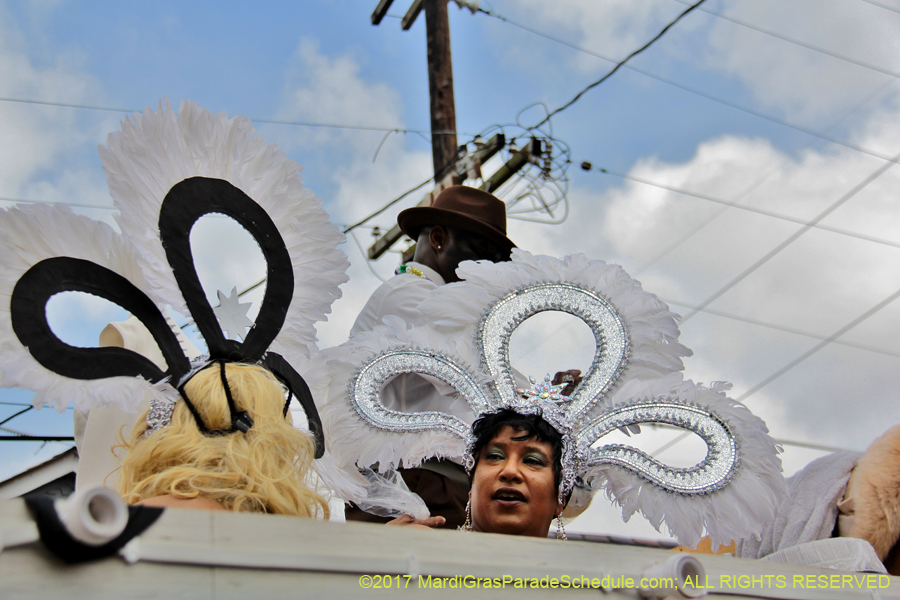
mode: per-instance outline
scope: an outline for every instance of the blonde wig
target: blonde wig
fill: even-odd
[[[154,497],[170,495],[183,499],[203,497],[219,501],[227,510],[261,512],[309,517],[320,515],[328,517],[327,502],[308,487],[314,452],[314,442],[311,436],[292,427],[290,414],[284,415],[285,398],[282,386],[269,371],[257,365],[229,363],[225,366],[227,380],[237,411],[246,411],[253,420],[253,425],[245,434],[239,431],[215,436],[203,435],[184,400],[176,403],[170,424],[146,436],[146,415],[135,426],[128,441],[121,444],[126,451],[119,480],[119,491],[129,504]],[[214,364],[192,376],[185,386],[185,392],[209,430],[229,430],[233,424],[218,365]]]

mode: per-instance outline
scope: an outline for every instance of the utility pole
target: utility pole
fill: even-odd
[[[481,177],[480,166],[504,146],[505,140],[502,134],[496,135],[469,155],[464,155],[465,149],[459,148],[457,139],[449,27],[448,0],[414,0],[401,21],[401,28],[408,31],[424,8],[425,13],[431,125],[431,137],[435,188],[424,196],[417,206],[430,206],[435,198],[444,188],[461,183],[467,179]],[[492,192],[496,189],[531,159],[534,144],[529,144],[526,148],[518,152],[488,180],[484,180],[481,189]],[[400,229],[395,225],[368,249],[369,260],[377,259],[402,237]],[[372,25],[379,25],[394,0],[380,0],[371,17]],[[414,246],[404,253],[404,261],[408,260],[412,253]]]
[[[435,179],[440,180],[447,166],[456,159],[458,153],[449,26],[447,0],[424,0],[427,46],[432,144]]]

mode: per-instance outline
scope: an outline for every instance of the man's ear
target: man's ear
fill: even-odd
[[[448,235],[446,230],[442,226],[436,225],[431,228],[429,235],[429,241],[433,249],[437,251],[443,248],[448,243]]]

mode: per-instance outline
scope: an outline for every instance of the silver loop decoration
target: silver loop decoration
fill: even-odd
[[[588,467],[610,464],[625,468],[655,485],[668,491],[686,495],[708,494],[726,487],[733,478],[740,465],[740,450],[738,442],[727,423],[709,409],[669,398],[660,398],[610,408],[577,434],[579,442],[590,445],[617,428],[640,423],[663,423],[690,430],[700,436],[707,445],[707,457],[692,468],[675,468],[663,464],[641,451],[631,447],[616,444],[591,449],[587,463]]]
[[[613,386],[624,370],[630,353],[630,340],[624,321],[610,302],[593,290],[570,283],[544,283],[524,287],[499,300],[488,309],[481,321],[477,336],[478,347],[481,351],[483,365],[495,379],[493,386],[504,404],[515,403],[516,389],[509,357],[509,342],[514,331],[528,318],[540,312],[557,311],[569,313],[583,320],[593,332],[596,346],[594,358],[581,383],[572,395],[566,411],[569,419],[575,422],[595,405]],[[477,413],[482,411],[473,405]]]
[[[363,420],[377,428],[396,433],[412,433],[438,429],[446,431],[464,439],[470,429],[469,425],[455,416],[437,412],[404,413],[385,408],[381,400],[381,390],[386,381],[396,375],[407,373],[418,373],[436,377],[452,386],[474,406],[478,404],[489,406],[484,391],[477,380],[466,369],[447,357],[426,350],[404,349],[384,352],[363,364],[350,382],[349,393],[350,403]]]

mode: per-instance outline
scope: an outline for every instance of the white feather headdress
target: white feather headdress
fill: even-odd
[[[315,323],[324,319],[346,278],[347,258],[337,247],[345,238],[329,220],[320,200],[302,186],[299,166],[257,135],[248,119],[215,115],[191,102],[182,102],[176,117],[168,102],[155,112],[149,109],[124,120],[121,132],[110,134],[107,148],[100,149],[121,233],[60,206],[15,207],[0,212],[0,294],[0,386],[33,389],[36,406],[52,403],[60,411],[71,401],[83,411],[98,403],[113,402],[130,411],[136,408],[148,390],[157,406],[170,406],[178,396],[177,388],[194,371],[161,312],[168,305],[195,319],[214,359],[261,361],[299,397],[311,421],[318,424],[318,415],[305,383],[291,364],[305,361],[315,347]],[[223,213],[239,221],[256,240],[267,259],[269,276],[261,310],[249,333],[223,331],[206,299],[195,270],[189,239],[190,229],[199,217],[213,212]],[[75,348],[59,340],[46,323],[45,304],[53,294],[63,291],[81,291],[103,297],[129,310],[150,329],[167,362],[165,371],[139,354],[120,348]],[[322,431],[316,431],[320,448]]]
[[[336,439],[352,441],[332,451],[345,468],[375,464],[412,466],[431,456],[464,459],[472,466],[470,425],[444,413],[400,413],[385,408],[379,393],[385,382],[398,373],[421,373],[443,380],[464,396],[477,416],[503,408],[544,417],[563,437],[561,499],[577,481],[582,490],[603,490],[622,506],[625,519],[639,511],[658,528],[663,522],[681,542],[694,547],[704,532],[710,535],[714,546],[758,534],[772,518],[784,489],[777,444],[770,438],[763,422],[722,392],[728,387],[720,383],[708,388],[683,380],[681,357],[691,354],[679,341],[674,313],[618,267],[580,255],[557,259],[514,250],[510,263],[464,262],[457,272],[465,281],[436,288],[419,309],[430,326],[406,330],[403,324],[386,318],[384,327],[357,336],[327,353],[328,402],[321,410],[325,427],[341,430]],[[559,387],[541,383],[531,390],[516,390],[509,361],[509,339],[517,327],[530,316],[546,310],[567,312],[581,318],[594,332],[596,349],[593,363],[570,398],[559,395]],[[706,459],[689,469],[672,468],[631,447],[597,444],[608,432],[631,425],[651,422],[666,423],[698,434],[710,447]]]

